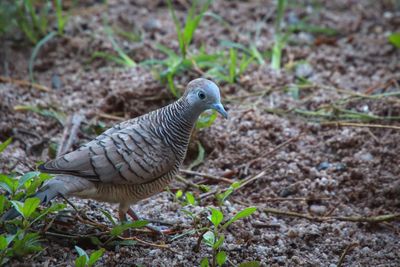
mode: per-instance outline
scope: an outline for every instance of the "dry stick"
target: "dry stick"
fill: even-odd
[[[181,172],[188,175],[195,175],[203,177],[207,179],[212,180],[219,182],[221,182],[221,181],[232,185],[233,181],[227,178],[223,177],[215,176],[210,174],[199,172],[188,170],[184,169],[183,171],[181,168],[180,172]]]
[[[288,201],[302,201],[306,202],[312,200],[318,200],[320,201],[325,200],[329,200],[333,199],[329,197],[313,198],[297,197],[292,198],[278,197],[274,198],[263,198],[262,200],[266,202],[271,202]]]
[[[176,175],[177,176],[175,178],[179,181],[185,184],[186,185],[200,190],[200,186],[190,181],[189,181],[181,176],[180,175]]]
[[[284,211],[272,208],[263,208],[259,208],[266,213],[270,213],[280,215],[286,216],[295,217],[306,219],[313,221],[321,222],[333,220],[352,222],[378,223],[392,221],[396,220],[400,220],[400,213],[394,214],[390,214],[374,216],[369,217],[363,216],[314,216],[306,214],[288,211]]]
[[[126,119],[122,117],[109,114],[99,112],[99,113],[96,114],[97,116],[101,118],[113,120],[120,121],[125,121]]]
[[[348,245],[343,252],[341,256],[337,265],[337,267],[341,267],[344,261],[345,256],[347,255],[349,251],[353,249],[359,245],[358,243],[352,243]]]
[[[57,154],[57,158],[58,157],[64,154],[71,148],[73,143],[76,138],[78,131],[83,119],[83,115],[77,114],[75,114],[71,117],[69,117],[68,121],[64,129],[63,135],[61,140]]]
[[[148,242],[140,239],[136,237],[130,237],[126,238],[121,236],[118,237],[122,239],[123,240],[134,240],[138,242],[140,244],[144,245],[158,248],[167,249],[175,253],[177,253],[177,252],[173,250],[167,245],[157,244]]]
[[[0,82],[5,83],[9,83],[21,86],[31,87],[37,89],[41,91],[50,92],[52,91],[48,88],[48,87],[34,83],[28,82],[29,81],[15,79],[2,76],[0,76]]]
[[[321,122],[321,125],[325,126],[329,126],[346,127],[346,126],[351,127],[361,127],[376,128],[380,128],[391,129],[400,130],[400,126],[385,125],[375,124],[369,124],[355,123],[336,121],[332,121],[334,122]]]

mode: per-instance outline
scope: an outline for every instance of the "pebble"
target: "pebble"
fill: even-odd
[[[326,162],[322,162],[317,166],[317,170],[319,171],[328,169],[330,167],[330,163]]]
[[[298,78],[307,78],[311,76],[312,76],[313,72],[314,72],[313,67],[309,64],[307,63],[297,64],[295,71],[295,76]]]
[[[311,212],[318,215],[322,215],[326,213],[327,212],[327,208],[325,206],[321,205],[317,205],[313,204],[314,205],[311,205],[309,209],[310,211]]]
[[[368,152],[361,151],[357,153],[354,156],[355,158],[359,160],[368,162],[373,160],[374,158],[372,154]]]

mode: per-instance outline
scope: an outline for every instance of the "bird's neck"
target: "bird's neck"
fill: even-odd
[[[161,116],[157,116],[161,120],[157,122],[163,127],[159,127],[158,130],[159,134],[167,144],[171,146],[177,155],[179,160],[179,164],[184,159],[189,141],[192,130],[197,119],[200,114],[196,114],[185,99],[181,98],[175,102],[159,110]]]

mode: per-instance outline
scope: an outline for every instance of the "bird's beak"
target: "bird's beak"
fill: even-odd
[[[226,119],[228,118],[228,114],[221,103],[218,103],[213,105],[213,109],[214,109],[219,113]]]

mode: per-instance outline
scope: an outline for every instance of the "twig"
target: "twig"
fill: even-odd
[[[241,188],[253,181],[258,179],[262,177],[266,174],[269,169],[275,165],[276,165],[276,162],[273,163],[264,168],[257,174],[253,176],[250,176],[242,180],[240,185],[237,189]]]
[[[126,119],[122,117],[109,114],[99,112],[99,113],[96,114],[97,116],[101,118],[113,120],[120,121],[125,121]]]
[[[359,215],[351,216],[314,216],[307,214],[300,213],[288,211],[284,211],[272,208],[260,208],[266,213],[270,213],[280,215],[294,217],[302,218],[314,221],[321,222],[334,220],[352,222],[375,223],[387,222],[389,221],[400,220],[400,213],[394,214],[389,214],[374,216],[366,217],[368,216],[357,216]]]
[[[185,184],[186,185],[200,190],[200,186],[190,181],[189,181],[181,176],[180,175],[176,175],[177,176],[175,178],[179,181]]]
[[[51,88],[50,90],[48,87],[34,83],[28,82],[29,81],[15,79],[2,76],[0,76],[0,82],[4,83],[8,83],[15,84],[21,86],[31,87],[37,89],[41,91],[50,92],[51,92]]]
[[[328,197],[322,198],[324,197],[318,198],[313,198],[299,197],[289,198],[281,197],[278,197],[274,198],[263,198],[262,201],[267,202],[272,202],[289,201],[302,201],[306,202],[312,200],[321,200],[319,201],[326,200],[330,200],[332,199]]]
[[[241,188],[255,180],[260,178],[267,174],[268,169],[277,164],[275,163],[273,163],[264,168],[257,174],[253,176],[250,176],[240,181],[240,185],[234,190],[236,191]],[[201,199],[205,199],[212,195],[217,193],[219,189],[216,189],[202,194],[198,197]],[[221,194],[222,193],[228,190],[230,188],[228,187],[225,188],[221,190]]]
[[[380,128],[391,129],[400,130],[400,126],[385,125],[375,124],[371,124],[355,123],[338,121],[335,121],[331,122],[321,122],[321,125],[326,126],[348,127],[361,127],[376,128]]]
[[[177,252],[173,250],[167,245],[151,243],[143,240],[136,237],[124,237],[118,236],[123,240],[134,240],[143,245],[154,247],[158,248],[167,249],[175,253],[177,253]]]
[[[357,243],[352,243],[348,245],[345,249],[341,255],[341,256],[337,265],[337,267],[341,267],[344,261],[345,256],[349,253],[350,250],[352,250],[360,244]]]
[[[205,233],[209,230],[208,229],[204,229],[200,234],[197,240],[195,247],[193,249],[194,252],[198,253],[200,250],[201,242]]]
[[[180,172],[181,172],[188,175],[195,175],[203,177],[207,179],[212,180],[219,182],[221,182],[221,181],[229,184],[233,184],[231,183],[235,182],[227,178],[223,177],[215,176],[210,174],[199,172],[183,169],[185,170],[180,170]]]
[[[73,143],[77,136],[78,131],[84,117],[80,114],[74,114],[73,116],[69,118],[64,129],[63,135],[61,140],[57,154],[57,157],[62,155],[64,154],[72,147]]]

